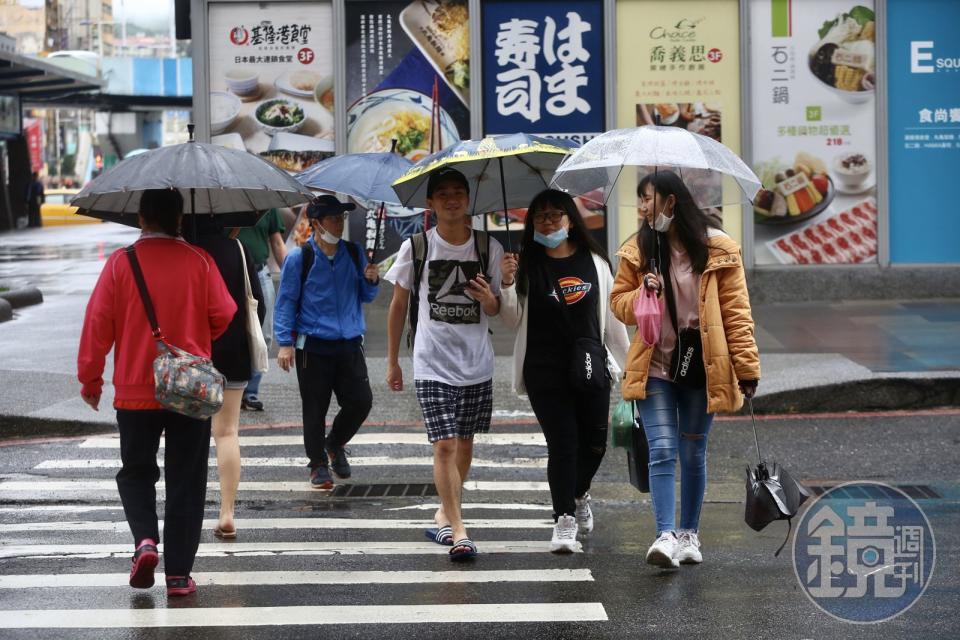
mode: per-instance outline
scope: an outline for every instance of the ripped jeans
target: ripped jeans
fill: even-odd
[[[649,449],[649,482],[658,536],[663,532],[675,530],[675,485],[676,463],[679,452],[681,472],[681,488],[680,529],[697,531],[706,483],[706,460],[707,438],[714,416],[706,412],[706,389],[689,389],[665,380],[650,377],[647,383],[647,398],[636,402],[647,438]]]
[[[530,403],[546,439],[548,451],[548,479],[555,516],[575,514],[575,500],[588,492],[606,451],[610,394],[610,388],[588,392],[578,392],[571,388],[566,379],[566,369],[524,366],[524,378]]]

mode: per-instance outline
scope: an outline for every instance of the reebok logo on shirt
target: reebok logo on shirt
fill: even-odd
[[[590,291],[593,285],[589,282],[585,282],[579,278],[570,276],[571,277],[562,277],[558,279],[567,305],[571,305],[575,304],[584,298]],[[559,302],[555,287],[548,296]]]
[[[466,295],[466,284],[476,277],[480,270],[479,262],[475,261],[464,262],[455,260],[433,260],[428,262],[428,300],[431,320],[452,324],[476,324],[480,322],[480,304]]]

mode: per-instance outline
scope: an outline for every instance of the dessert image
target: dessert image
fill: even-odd
[[[851,189],[862,187],[870,175],[873,168],[869,159],[859,152],[850,152],[839,155],[835,158],[833,166],[833,173],[839,180],[843,187]]]
[[[818,32],[820,39],[810,52],[809,67],[814,76],[833,89],[848,94],[862,94],[863,99],[868,98],[868,92],[874,91],[875,79],[875,46],[876,32],[875,13],[870,9],[859,5],[852,8],[849,13],[842,14],[830,21],[825,22]]]

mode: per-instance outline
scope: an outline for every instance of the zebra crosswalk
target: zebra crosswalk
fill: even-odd
[[[237,627],[241,637],[260,637],[263,627],[294,629],[302,625],[346,625],[352,635],[381,637],[383,624],[410,626],[411,632],[437,624],[462,625],[532,623],[601,623],[609,619],[590,557],[579,543],[575,553],[559,557],[548,552],[552,520],[545,474],[546,452],[541,433],[529,431],[487,434],[476,443],[476,461],[464,489],[464,518],[481,553],[474,563],[463,566],[448,562],[448,548],[426,540],[422,530],[431,527],[438,498],[428,490],[419,497],[342,498],[310,488],[304,466],[301,437],[265,430],[240,438],[245,461],[237,508],[237,541],[220,541],[212,536],[218,509],[216,466],[211,458],[206,517],[193,575],[198,585],[198,594],[167,603],[160,564],[155,588],[133,591],[126,582],[132,543],[112,477],[119,466],[117,437],[98,437],[48,445],[24,455],[22,468],[0,475],[0,637],[18,630],[52,633],[98,629],[98,637],[121,638],[134,629]],[[421,433],[369,430],[351,442],[354,483],[431,483],[429,450]],[[163,482],[158,482],[158,498],[163,498]]]

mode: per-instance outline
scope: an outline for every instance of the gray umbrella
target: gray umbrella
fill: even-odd
[[[147,189],[178,189],[184,197],[184,214],[217,214],[224,226],[248,226],[254,224],[263,212],[272,208],[296,206],[314,198],[312,192],[285,172],[252,154],[215,145],[191,141],[186,143],[155,149],[124,160],[91,182],[70,201],[84,215],[137,227],[140,196]]]

